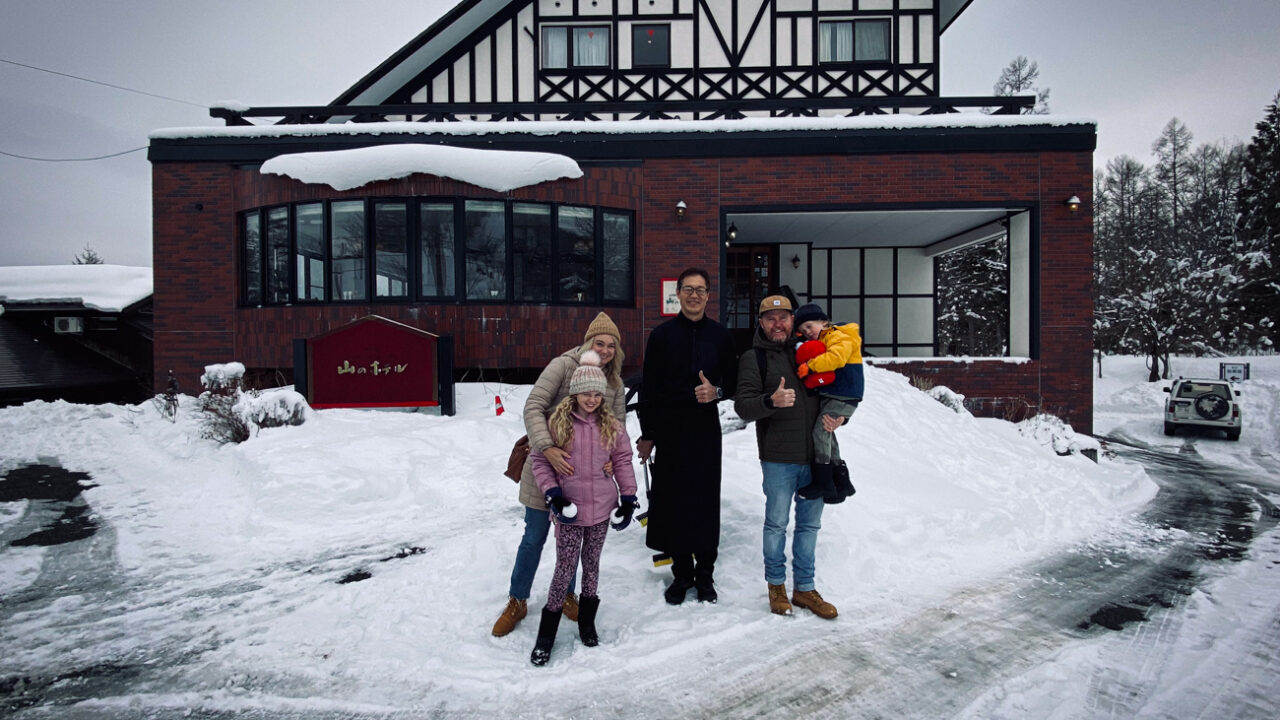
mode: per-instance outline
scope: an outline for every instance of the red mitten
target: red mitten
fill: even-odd
[[[825,344],[817,340],[811,340],[800,343],[796,350],[796,359],[799,364],[798,375],[802,379],[805,386],[811,389],[833,384],[835,377],[835,372],[813,372],[808,368],[807,361],[813,358],[823,354],[827,351]]]

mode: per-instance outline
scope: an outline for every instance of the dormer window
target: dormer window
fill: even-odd
[[[611,54],[610,31],[609,26],[543,26],[541,35],[542,39],[542,69],[594,68],[609,67]]]
[[[819,62],[826,63],[869,62],[890,62],[890,20],[852,20],[821,22],[819,26]]]

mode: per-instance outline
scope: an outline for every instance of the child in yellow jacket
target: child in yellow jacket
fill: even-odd
[[[797,310],[794,317],[795,326],[805,340],[822,342],[826,351],[798,363],[798,376],[803,379],[812,373],[834,373],[834,379],[816,386],[822,398],[820,415],[829,415],[846,419],[852,415],[862,398],[864,383],[859,326],[855,323],[832,325],[826,313],[816,303],[807,303]],[[799,496],[810,499],[821,497],[832,501],[835,491],[833,465],[841,464],[838,443],[833,432],[826,431],[820,416],[813,429],[814,449],[813,482],[799,490]],[[844,498],[835,498],[836,503]]]

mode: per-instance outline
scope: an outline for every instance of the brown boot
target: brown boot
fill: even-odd
[[[768,589],[770,609],[772,613],[780,615],[792,615],[792,605],[788,602],[785,584],[769,584]]]
[[[801,592],[797,591],[793,593],[791,601],[794,605],[808,609],[818,616],[824,619],[835,619],[838,614],[837,609],[831,604],[825,601],[816,590]]]
[[[578,622],[579,610],[579,605],[577,596],[572,592],[567,592],[562,607],[562,613],[565,619],[574,622]]]
[[[527,614],[527,601],[510,597],[507,605],[493,627],[492,634],[496,637],[501,637],[510,633]]]

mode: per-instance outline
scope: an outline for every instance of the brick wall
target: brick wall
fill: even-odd
[[[443,195],[587,204],[634,210],[636,234],[636,306],[607,310],[621,328],[629,367],[637,368],[648,330],[660,323],[660,281],[694,265],[712,273],[713,294],[708,307],[718,308],[717,286],[721,271],[721,209],[791,205],[852,207],[876,204],[1008,203],[1039,206],[1040,354],[1033,362],[913,363],[893,367],[907,374],[923,372],[969,397],[1019,397],[1029,406],[1062,415],[1079,431],[1091,431],[1092,219],[1086,209],[1071,215],[1061,202],[1074,193],[1091,206],[1092,156],[1089,152],[975,152],[950,154],[910,153],[875,155],[728,158],[654,159],[632,167],[585,167],[583,179],[556,181],[503,194],[430,175],[382,182],[345,192],[217,163],[157,164],[153,170],[156,349],[156,378],[172,367],[185,387],[194,387],[204,364],[237,360],[250,367],[291,369],[291,339],[322,333],[372,312],[428,331],[455,336],[458,367],[541,368],[550,357],[581,341],[582,330],[600,308],[552,306],[504,306],[372,304],[358,306],[237,308],[236,211],[284,202],[376,196]],[[674,213],[679,200],[688,206],[683,218]],[[770,238],[781,242],[803,242],[805,238]]]

